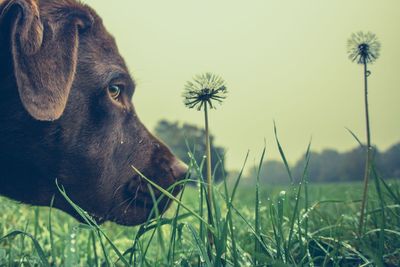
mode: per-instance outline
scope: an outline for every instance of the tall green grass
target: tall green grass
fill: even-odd
[[[212,206],[207,202],[206,191],[207,183],[202,180],[202,164],[191,160],[190,167],[200,179],[195,181],[198,187],[187,187],[176,198],[169,193],[172,188],[163,189],[150,179],[142,175],[149,185],[149,191],[160,190],[163,194],[162,198],[170,198],[175,204],[164,214],[154,206],[152,213],[160,216],[136,227],[123,227],[110,223],[100,226],[68,196],[61,184],[59,190],[86,223],[80,224],[61,212],[47,208],[32,208],[4,199],[0,199],[0,266],[400,266],[400,186],[397,180],[383,180],[373,168],[374,187],[369,188],[369,199],[363,236],[357,234],[361,189],[358,183],[321,185],[308,184],[308,165],[312,163],[308,144],[304,169],[302,177],[293,177],[286,159],[285,153],[276,133],[277,144],[288,171],[289,186],[271,187],[261,183],[260,171],[264,160],[268,153],[266,147],[262,150],[257,171],[254,175],[255,186],[242,186],[244,167],[247,161],[246,157],[240,173],[234,178],[213,186]],[[188,178],[179,183],[195,182]],[[212,235],[213,244],[210,244],[208,234]],[[210,211],[214,222],[208,221]],[[155,203],[161,200],[152,195]],[[132,171],[141,172],[132,165]]]

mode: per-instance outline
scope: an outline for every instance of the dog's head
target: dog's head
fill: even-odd
[[[186,166],[177,159],[164,144],[149,133],[136,114],[131,100],[135,90],[135,85],[111,35],[105,29],[100,18],[92,9],[73,0],[0,0],[0,90],[2,94],[0,101],[0,193],[20,201],[37,205],[49,205],[54,194],[54,206],[78,217],[72,208],[60,195],[55,183],[56,178],[72,200],[99,220],[110,220],[122,224],[133,225],[146,221],[153,203],[146,181],[133,170],[132,166],[164,188],[168,188],[185,175]],[[167,201],[159,203],[159,208],[163,210]],[[155,190],[156,197],[161,194]]]

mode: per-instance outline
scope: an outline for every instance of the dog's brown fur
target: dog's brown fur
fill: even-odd
[[[135,85],[111,35],[105,29],[99,16],[90,8],[73,0],[0,0],[0,194],[27,203],[37,205],[49,205],[55,195],[54,206],[65,211],[78,218],[76,213],[60,194],[55,184],[55,180],[64,187],[70,198],[100,221],[109,220],[128,225],[138,224],[146,220],[153,203],[147,185],[132,169],[132,165],[166,189],[185,174],[186,168],[172,154],[167,147],[149,133],[137,117],[131,100]],[[112,98],[108,90],[110,85],[117,85],[123,90],[117,99]],[[159,208],[165,207],[166,201],[162,201]]]

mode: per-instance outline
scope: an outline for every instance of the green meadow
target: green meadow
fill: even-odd
[[[361,235],[357,234],[362,188],[362,183],[308,184],[306,176],[300,182],[285,186],[270,186],[266,185],[246,186],[240,176],[214,186],[213,216],[214,226],[208,225],[206,220],[199,219],[205,216],[207,208],[203,186],[187,186],[170,208],[161,218],[150,220],[142,226],[124,227],[109,223],[98,226],[83,212],[82,216],[86,217],[89,223],[81,224],[62,212],[48,208],[39,208],[16,203],[4,198],[0,198],[0,266],[400,266],[400,180],[382,180],[378,178],[372,181],[369,190],[365,229]],[[207,236],[211,232],[213,236],[213,245],[209,243]]]

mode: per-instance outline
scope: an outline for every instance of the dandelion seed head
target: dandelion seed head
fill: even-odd
[[[208,105],[211,108],[215,108],[214,102],[222,103],[222,101],[226,98],[227,90],[225,82],[220,76],[210,73],[205,73],[194,77],[193,81],[189,81],[185,84],[183,96],[184,98],[184,104],[189,108],[195,108],[200,111],[204,105]]]
[[[376,61],[380,54],[381,45],[378,39],[374,33],[368,32],[367,33],[361,32],[356,32],[358,33],[353,33],[348,41],[348,56],[350,60],[359,64],[363,64],[372,63]]]

